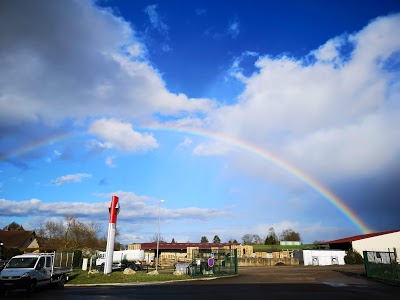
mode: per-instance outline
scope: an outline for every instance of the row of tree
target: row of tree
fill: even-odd
[[[221,240],[219,236],[217,235],[215,235],[212,241],[212,243],[221,243]],[[206,236],[202,236],[200,242],[203,243],[209,243],[209,241],[207,237]],[[227,242],[229,243],[238,243],[236,239],[232,239]]]
[[[106,249],[107,239],[105,235],[101,236],[101,232],[100,225],[95,222],[86,223],[80,221],[73,216],[66,216],[64,221],[53,221],[49,220],[45,224],[41,224],[39,229],[36,232],[39,244],[42,247],[62,250],[71,249],[80,249],[84,248],[99,249]],[[300,234],[290,229],[283,230],[278,239],[278,237],[273,227],[271,227],[265,239],[256,234],[245,234],[242,238],[243,244],[247,245],[256,244],[261,244],[274,245],[279,244],[279,241],[301,241]],[[5,230],[24,230],[22,226],[14,222],[3,228]],[[212,240],[212,243],[221,243],[220,237],[216,234]],[[200,242],[203,243],[209,243],[207,236],[202,236]],[[121,245],[117,242],[114,249],[119,249]],[[238,243],[235,239],[228,242]],[[154,237],[154,242],[158,239]],[[172,239],[173,244],[176,239]],[[164,240],[161,236],[160,241]],[[118,235],[118,230],[116,234]]]
[[[41,248],[62,250],[79,249],[87,248],[96,249],[105,249],[107,244],[107,239],[105,235],[101,235],[102,231],[100,225],[96,222],[85,223],[80,221],[73,216],[66,216],[64,220],[55,221],[49,220],[44,224],[40,224],[39,229],[35,229],[38,242]],[[13,222],[3,228],[3,230],[24,230],[23,226]],[[117,243],[116,242],[115,249],[119,249],[121,244]],[[118,230],[116,234],[118,235]]]
[[[272,226],[269,230],[268,234],[265,239],[261,238],[259,235],[255,234],[245,234],[242,238],[243,244],[247,245],[256,244],[277,245],[281,241],[301,241],[301,238],[299,233],[289,228],[290,229],[283,230],[279,237],[279,239],[273,227]]]
[[[40,246],[44,245],[48,248],[56,248],[61,250],[68,249],[80,249],[84,248],[99,249],[105,249],[107,244],[107,239],[105,235],[101,235],[102,231],[98,222],[92,222],[86,223],[79,220],[73,216],[66,216],[64,221],[48,221],[37,230],[37,234]],[[115,249],[119,249],[121,244],[117,243],[116,242]],[[115,234],[118,235],[118,230]]]

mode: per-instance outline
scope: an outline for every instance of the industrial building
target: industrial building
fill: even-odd
[[[318,249],[314,250],[301,250],[293,252],[293,258],[298,259],[300,264],[307,266],[308,265],[318,266],[337,265],[344,265],[345,263],[344,258],[346,254],[344,250],[321,250]]]
[[[356,251],[362,255],[363,255],[363,251],[370,251],[397,252],[397,261],[400,262],[399,254],[400,250],[400,230],[393,230],[389,231],[386,231],[354,236],[326,242],[322,243],[330,246],[330,249],[336,249],[343,250],[347,251],[351,249]]]

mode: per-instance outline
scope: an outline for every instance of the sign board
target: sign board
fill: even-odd
[[[215,258],[208,258],[208,265],[209,267],[213,267],[215,262],[214,259]]]

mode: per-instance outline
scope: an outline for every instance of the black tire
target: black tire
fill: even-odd
[[[134,263],[133,268],[134,271],[138,271],[139,269],[139,267],[135,264]]]
[[[57,286],[59,288],[64,288],[65,282],[66,284],[66,279],[64,275],[62,275],[59,280]]]
[[[33,280],[30,284],[28,288],[26,290],[27,293],[30,294],[35,292],[37,287],[37,284],[35,280]]]

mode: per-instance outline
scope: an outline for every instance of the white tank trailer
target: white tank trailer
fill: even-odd
[[[113,269],[117,269],[121,268],[128,267],[134,270],[138,270],[142,269],[141,266],[141,261],[145,261],[145,255],[144,250],[124,250],[120,251],[113,251],[113,259],[112,266],[113,264]],[[106,255],[106,252],[99,252],[98,257],[96,260],[96,268],[100,269],[104,268]]]

